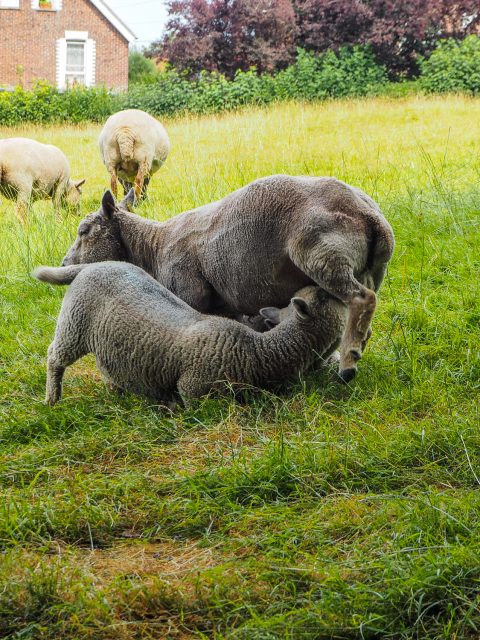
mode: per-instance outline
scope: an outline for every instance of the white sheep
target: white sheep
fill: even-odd
[[[126,194],[134,183],[135,196],[138,200],[146,195],[146,189],[152,174],[156,172],[164,164],[170,149],[170,142],[165,128],[154,118],[143,111],[135,109],[127,109],[119,112],[109,117],[102,130],[99,137],[100,150],[103,162],[111,176],[111,190],[117,198],[119,178]]]
[[[16,200],[15,213],[21,222],[25,222],[30,203],[39,199],[52,198],[56,212],[60,207],[74,209],[78,214],[82,190],[81,187],[86,180],[74,181],[70,179],[70,166],[65,154],[55,146],[41,143],[32,139],[17,137],[0,140],[0,194],[12,200]]]
[[[54,404],[60,399],[64,370],[85,354],[92,353],[96,356],[97,365],[112,386],[168,401],[179,395],[182,399],[197,398],[213,390],[220,391],[229,386],[270,387],[296,375],[319,355],[327,356],[337,347],[344,328],[348,307],[316,286],[305,287],[291,300],[291,311],[283,321],[269,332],[259,333],[232,319],[202,314],[192,308],[138,267],[128,263],[107,262],[59,267],[41,267],[33,274],[40,280],[54,284],[72,283],[64,298],[57,323],[54,339],[48,350],[46,403]]]

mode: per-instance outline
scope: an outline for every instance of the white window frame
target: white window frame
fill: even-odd
[[[96,60],[96,44],[94,40],[88,37],[88,32],[82,31],[65,31],[65,37],[57,40],[57,66],[56,64],[57,87],[62,90],[67,88],[66,72],[67,58],[67,42],[82,42],[85,44],[84,57],[85,64],[84,77],[86,87],[90,87],[95,85]]]
[[[62,9],[63,0],[51,0],[52,5],[52,9],[41,9],[39,4],[39,0],[31,0],[31,5],[32,9],[40,11],[58,11]]]
[[[20,0],[0,0],[0,9],[19,9],[20,7]]]

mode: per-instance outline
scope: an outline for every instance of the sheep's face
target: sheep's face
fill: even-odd
[[[78,215],[80,212],[80,203],[82,192],[82,186],[85,182],[85,179],[77,181],[70,181],[67,190],[64,195],[62,199],[62,206],[72,212]]]
[[[117,206],[110,192],[106,192],[102,200],[102,205],[99,211],[90,214],[84,218],[78,227],[76,239],[62,262],[62,267],[74,264],[98,262],[110,260],[116,261],[125,259],[125,250],[122,243],[119,223],[116,215]]]

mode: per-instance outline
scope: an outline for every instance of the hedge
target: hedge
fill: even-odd
[[[24,122],[51,123],[93,121],[102,121],[111,114],[123,108],[138,108],[158,116],[170,116],[187,112],[203,114],[238,108],[245,105],[263,105],[279,100],[292,99],[315,100],[329,97],[362,96],[376,92],[388,81],[385,69],[377,64],[369,49],[358,47],[341,49],[338,54],[330,51],[318,56],[299,50],[296,63],[275,75],[260,75],[253,69],[246,72],[238,71],[232,81],[219,74],[202,72],[194,81],[174,70],[160,71],[154,83],[132,85],[128,93],[115,94],[103,88],[88,88],[78,87],[62,92],[44,83],[39,83],[31,92],[18,87],[12,92],[0,92],[0,125],[13,126]]]
[[[480,40],[478,36],[472,35],[461,41],[450,39],[442,41],[432,53],[429,59],[421,61],[420,65],[421,69],[420,86],[428,92],[461,92],[475,95],[480,93]]]

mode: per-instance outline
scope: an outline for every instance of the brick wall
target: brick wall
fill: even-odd
[[[20,0],[20,9],[0,8],[0,85],[13,86],[22,83],[27,89],[36,78],[46,80],[52,84],[56,84],[56,41],[65,37],[65,31],[88,31],[88,36],[96,42],[96,84],[119,89],[126,88],[128,84],[128,44],[126,40],[100,12],[87,0],[63,0],[63,6],[59,11],[41,10],[33,10],[31,0]]]

